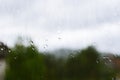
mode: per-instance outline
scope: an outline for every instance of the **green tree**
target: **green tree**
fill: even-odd
[[[8,55],[6,60],[7,64],[8,68],[7,66],[5,80],[40,80],[44,78],[44,71],[45,69],[43,61],[43,55],[39,53],[35,46],[27,46],[27,47],[21,44],[20,44],[18,45],[17,45],[13,48],[11,49],[11,53],[8,54],[10,55]]]
[[[77,52],[76,54],[72,54],[72,56],[69,56],[67,61],[66,64],[66,68],[65,68],[66,70],[67,80],[112,80],[113,74],[112,69],[105,65],[103,61],[102,62],[100,54],[95,48],[91,46],[87,48]]]

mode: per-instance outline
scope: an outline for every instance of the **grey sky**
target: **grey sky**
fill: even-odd
[[[26,38],[27,40],[27,37],[31,37],[35,42],[35,44],[40,48],[38,49],[44,50],[45,46],[46,48],[45,50],[50,50],[58,48],[77,48],[82,48],[92,44],[93,45],[94,45],[99,49],[103,51],[107,51],[115,53],[120,53],[120,48],[119,50],[120,45],[119,41],[120,39],[120,35],[119,37],[120,31],[120,5],[120,0],[0,0],[0,40],[11,46],[14,42],[17,36],[19,35]],[[47,47],[46,47],[46,43],[49,46]]]

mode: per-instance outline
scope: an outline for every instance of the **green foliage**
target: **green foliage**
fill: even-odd
[[[36,47],[32,45],[33,46],[28,46],[20,45],[21,44],[17,45],[13,48],[10,50],[12,50],[7,57],[6,62],[7,62],[7,66],[5,80],[112,80],[112,77],[116,76],[114,74],[114,73],[113,69],[108,66],[104,64],[104,62],[101,58],[101,56],[99,52],[93,47],[91,46],[87,48],[69,55],[68,57],[56,57],[55,55],[49,54],[42,54],[38,51]]]
[[[4,43],[0,42],[0,59],[4,59],[8,53],[9,49]]]
[[[43,56],[42,54],[38,53],[37,49],[34,47],[34,50],[32,50],[33,48],[33,46],[30,46],[26,47],[22,45],[16,45],[15,48],[13,48],[11,53],[7,56],[7,66],[8,66],[6,70],[6,75],[5,80],[39,80],[43,78],[44,73],[44,69]]]
[[[100,53],[93,47],[91,46],[87,48],[82,50],[82,51],[75,53],[77,54],[72,54],[72,56],[68,57],[68,59],[66,63],[66,72],[68,80],[81,80],[79,79],[84,80],[112,80],[112,78],[114,75],[114,71],[112,71],[112,68],[110,68],[104,64],[104,63],[101,59]]]

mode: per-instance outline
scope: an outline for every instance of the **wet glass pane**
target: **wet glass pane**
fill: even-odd
[[[120,48],[119,50],[120,45],[119,40],[120,42],[120,35],[119,37],[120,31],[120,5],[119,7],[120,1],[118,0],[0,0],[0,80],[119,80],[120,78]]]

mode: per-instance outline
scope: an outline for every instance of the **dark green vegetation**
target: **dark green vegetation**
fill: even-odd
[[[7,65],[6,71],[5,80],[113,80],[113,78],[116,75],[114,70],[110,66],[106,65],[104,61],[101,57],[101,53],[100,53],[93,47],[92,46],[88,47],[85,49],[78,51],[71,52],[67,57],[56,57],[55,55],[51,54],[40,53],[35,46],[31,45],[29,46],[25,46],[21,44],[17,44],[14,48],[12,48],[6,59]]]
[[[1,42],[0,43],[0,59],[3,59],[7,56],[9,49],[6,45]]]

